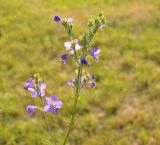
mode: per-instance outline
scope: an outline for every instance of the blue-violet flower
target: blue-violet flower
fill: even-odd
[[[29,105],[26,107],[27,113],[28,111],[29,116],[32,116],[34,114],[36,106]]]
[[[95,61],[97,61],[99,56],[100,50],[99,48],[94,48],[96,49],[93,49],[90,51],[90,55],[94,58]]]
[[[74,87],[74,81],[72,79],[70,80],[66,83],[66,86],[69,86]]]
[[[81,63],[87,66],[89,66],[88,62],[83,56],[81,59]]]
[[[62,56],[61,54],[61,59],[64,65],[65,64],[66,64],[68,60],[69,56],[68,54],[63,54]]]
[[[25,85],[24,88],[25,90],[29,90],[29,89],[34,87],[34,82],[30,79],[28,80],[27,80]]]
[[[34,87],[34,83],[33,80],[28,80],[25,85],[24,88],[26,90],[31,91],[31,96],[34,98],[36,98],[38,95],[42,97],[45,95],[46,84],[44,83],[38,83],[38,89]]]
[[[54,16],[53,20],[59,23],[63,22],[62,21],[62,19],[58,16]]]
[[[45,112],[49,112],[53,114],[58,114],[63,104],[61,101],[58,101],[56,96],[53,96],[52,99],[48,97],[45,98],[46,106],[45,104],[44,110]]]
[[[96,82],[89,82],[90,87],[93,88],[96,86],[95,83]]]

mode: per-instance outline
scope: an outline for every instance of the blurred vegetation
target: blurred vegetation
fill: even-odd
[[[108,20],[108,27],[104,33],[98,33],[93,42],[92,46],[100,46],[102,51],[100,59],[98,63],[91,62],[90,72],[97,76],[97,85],[96,89],[84,89],[81,94],[79,109],[79,113],[77,117],[76,126],[70,138],[70,145],[160,145],[160,44],[160,1],[142,0],[123,0],[119,1],[113,0],[52,0],[1,0],[0,3],[0,145],[49,145],[47,139],[52,138],[53,142],[59,145],[62,141],[68,125],[69,117],[73,101],[73,94],[71,89],[65,87],[65,82],[74,76],[74,67],[69,66],[72,64],[62,65],[59,58],[61,53],[65,51],[63,44],[67,39],[67,35],[62,27],[52,21],[52,16],[57,15],[64,17],[73,17],[76,25],[75,36],[82,33],[86,28],[85,25],[89,16],[95,14],[103,10]],[[30,95],[23,90],[23,86],[25,82],[35,72],[39,72],[47,84],[47,96],[51,96],[55,94],[64,102],[63,108],[58,116],[49,115],[49,122],[52,133],[48,133],[46,123],[39,112],[33,117],[29,118],[24,108],[29,104],[36,104],[37,100],[31,99]]]

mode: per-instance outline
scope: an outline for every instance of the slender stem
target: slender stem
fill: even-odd
[[[48,116],[47,116],[46,112],[43,112],[44,116],[44,120],[45,119],[47,123],[48,132],[50,135],[51,129],[48,122],[49,122]],[[42,97],[40,97],[42,105],[44,106],[44,99],[43,101]]]
[[[68,131],[64,140],[63,145],[66,145],[67,142],[71,131],[73,126],[74,126],[75,117],[77,112],[77,107],[79,96],[81,84],[81,80],[82,72],[83,67],[82,64],[80,64],[78,69],[78,73],[76,81],[76,87],[75,96],[75,100],[73,110],[71,117]]]
[[[74,50],[74,54],[76,54],[74,56],[76,61],[80,66],[79,60],[78,62],[78,58],[75,48]]]
[[[47,129],[48,127],[48,132],[50,135],[51,129],[49,125],[49,120],[47,115],[46,112],[43,112],[43,117],[45,121],[46,119]],[[42,107],[43,107],[45,103],[44,102],[43,97],[42,99],[41,93],[38,87],[38,91],[37,89],[39,96],[39,97],[41,101]],[[49,141],[49,138],[48,139]]]

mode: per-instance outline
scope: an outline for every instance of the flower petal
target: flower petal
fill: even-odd
[[[55,104],[56,104],[56,108],[60,109],[61,108],[63,104],[62,101],[56,101]]]
[[[69,56],[68,54],[63,54],[62,56],[61,54],[61,59],[64,65],[65,64],[66,64],[68,60]]]
[[[57,108],[55,108],[51,107],[50,110],[51,113],[56,115],[57,114],[59,113],[59,109]]]
[[[30,105],[29,104],[26,108],[27,111],[30,116],[32,116],[35,111],[35,106]]]
[[[59,23],[63,22],[62,21],[62,19],[58,16],[54,16],[53,20]]]
[[[95,56],[96,55],[100,53],[100,49],[98,48],[96,48],[94,52]]]
[[[26,90],[30,90],[28,89],[33,88],[34,84],[32,80],[28,80],[25,85],[24,88]]]
[[[34,92],[32,91],[36,90],[32,88],[28,88],[28,91]]]
[[[72,48],[68,47],[66,47],[66,50],[72,50]]]
[[[83,56],[81,59],[81,63],[87,66],[89,66],[88,63],[88,62]]]
[[[72,79],[70,80],[66,83],[66,86],[70,86],[74,87],[74,83]]]
[[[57,101],[57,97],[56,96],[52,96],[52,101]]]
[[[39,92],[41,93],[41,97],[45,96],[45,92],[46,91],[42,90]]]
[[[74,54],[74,50],[72,48],[70,51],[71,54]]]
[[[38,92],[35,90],[33,90],[31,94],[33,98],[36,98],[38,96]]]
[[[67,18],[67,22],[70,23],[72,23],[73,22],[73,18]]]
[[[91,88],[93,88],[97,85],[93,82],[90,82],[89,84]]]
[[[81,46],[79,44],[75,44],[75,50],[77,50],[81,49]]]
[[[45,83],[41,83],[40,85],[40,89],[46,89],[46,85],[47,86]]]
[[[65,47],[67,48],[71,48],[72,44],[71,42],[66,41],[64,44]]]
[[[49,105],[53,102],[52,101],[51,98],[47,97],[45,99],[45,103]]]
[[[98,48],[94,48],[96,49],[92,49],[90,52],[90,55],[94,58],[95,62],[98,58],[98,56],[100,52],[100,49]]]
[[[49,112],[50,110],[51,105],[45,105],[43,109],[45,112]]]

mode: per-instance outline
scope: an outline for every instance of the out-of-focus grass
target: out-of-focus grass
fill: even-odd
[[[97,77],[97,88],[92,90],[84,89],[81,95],[79,107],[79,113],[77,117],[76,126],[70,138],[70,144],[79,145],[160,145],[160,87],[160,48],[159,44],[160,40],[160,17],[160,2],[156,1],[143,0],[139,1],[133,0],[124,0],[120,1],[112,0],[85,0],[87,1],[79,0],[75,1],[61,0],[57,1],[51,0],[30,0],[26,1],[22,0],[17,1],[9,0],[1,0],[0,3],[0,145],[39,145],[44,144],[48,145],[47,138],[51,138],[59,145],[62,141],[68,125],[68,121],[73,101],[73,95],[72,90],[65,87],[65,82],[74,75],[73,67],[69,64],[64,66],[60,63],[59,58],[60,54],[65,51],[63,44],[67,39],[67,35],[62,27],[52,21],[53,15],[59,15],[63,17],[73,17],[78,28],[74,30],[76,36],[85,30],[85,24],[89,15],[96,14],[100,11],[103,10],[108,19],[108,27],[104,33],[98,33],[94,39],[93,46],[100,46],[102,51],[100,59],[98,63],[91,62],[92,66],[89,68],[91,73],[95,73]],[[40,73],[47,84],[47,97],[53,94],[57,94],[64,104],[63,108],[58,116],[49,115],[49,122],[52,133],[48,133],[46,123],[40,113],[37,113],[35,117],[29,118],[26,113],[25,108],[27,104],[38,104],[36,100],[32,100],[30,96],[23,89],[24,81],[35,72]]]

